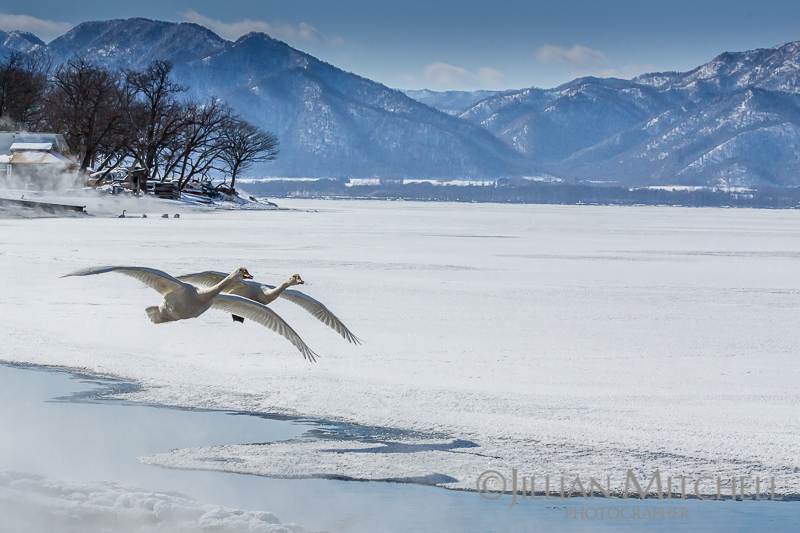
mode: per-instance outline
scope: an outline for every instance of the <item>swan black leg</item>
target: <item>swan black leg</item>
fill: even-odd
[[[244,322],[244,318],[236,315],[231,315],[234,322],[238,322],[242,323]]]

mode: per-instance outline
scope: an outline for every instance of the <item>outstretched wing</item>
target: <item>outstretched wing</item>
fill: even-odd
[[[178,276],[178,279],[195,285],[204,286],[211,286],[215,285],[227,277],[228,274],[215,271],[206,271],[202,272]]]
[[[101,267],[89,267],[73,271],[61,277],[95,275],[110,272],[115,272],[129,276],[134,278],[164,295],[176,289],[184,287],[185,284],[165,272],[155,269],[145,267],[125,266],[103,266]]]
[[[265,305],[236,295],[220,294],[213,299],[212,307],[260,323],[289,340],[301,353],[313,363],[317,354],[310,349],[293,329],[278,315]]]
[[[280,298],[284,298],[300,306],[326,325],[333,329],[348,341],[357,345],[361,342],[327,307],[320,302],[303,293],[293,290],[285,290],[280,294]]]

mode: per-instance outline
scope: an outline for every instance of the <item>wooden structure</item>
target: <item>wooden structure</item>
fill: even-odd
[[[173,182],[162,182],[164,183],[155,182],[153,186],[154,195],[159,198],[179,200],[181,197],[181,192],[177,183]]]

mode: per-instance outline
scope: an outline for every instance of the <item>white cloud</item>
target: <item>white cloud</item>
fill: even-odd
[[[503,73],[495,69],[487,67],[478,69],[477,73],[478,79],[481,84],[488,87],[498,87],[502,85],[506,82],[506,78]]]
[[[584,67],[609,64],[609,59],[600,51],[576,44],[570,49],[552,45],[547,45],[540,47],[537,51],[537,59],[543,63],[558,65],[566,65],[576,67]]]
[[[647,64],[638,64],[630,62],[626,65],[618,68],[611,67],[607,68],[599,68],[579,69],[573,72],[573,77],[578,77],[591,76],[603,78],[612,78],[630,79],[642,74],[658,70],[653,65]]]
[[[478,69],[476,73],[472,73],[465,69],[440,62],[435,62],[425,67],[423,73],[425,80],[435,86],[454,89],[459,88],[463,89],[466,88],[485,87],[492,88],[498,87],[505,83],[506,78],[501,72],[495,69],[487,67]]]
[[[466,69],[439,62],[428,65],[424,69],[424,76],[427,81],[436,85],[463,85],[472,82],[472,76]]]
[[[244,19],[231,23],[227,23],[206,17],[193,10],[180,14],[186,21],[197,23],[210,29],[222,37],[227,39],[234,40],[241,36],[251,32],[261,32],[266,33],[275,38],[292,43],[320,43],[332,45],[344,44],[341,38],[328,38],[311,25],[302,22],[297,25],[283,24],[273,24],[260,20]]]
[[[67,23],[41,19],[28,15],[13,15],[0,13],[0,30],[9,31],[19,30],[32,33],[42,38],[53,38],[61,35],[72,28],[72,24]]]
[[[543,63],[572,68],[571,76],[575,78],[589,76],[604,78],[618,78],[629,79],[644,73],[656,70],[651,64],[639,64],[631,62],[623,66],[616,66],[600,51],[576,44],[570,49],[551,45],[546,45],[539,48],[536,55],[537,59]]]

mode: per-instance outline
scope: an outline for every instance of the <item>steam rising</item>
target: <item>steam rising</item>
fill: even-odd
[[[135,216],[143,214],[158,215],[166,213],[173,214],[199,208],[189,208],[184,204],[143,195],[137,197],[127,193],[116,195],[105,194],[85,186],[85,176],[78,171],[55,166],[33,165],[28,169],[16,164],[10,177],[0,173],[0,199],[25,200],[76,206],[85,206],[87,214],[98,216],[118,216],[125,210],[130,215]],[[41,210],[8,205],[0,207],[0,218],[53,216]],[[60,216],[72,216],[75,212],[66,211],[57,213]],[[1,173],[4,168],[0,165]]]
[[[31,165],[31,169],[20,165],[14,165],[11,176],[0,174],[0,193],[9,190],[65,192],[82,188],[85,178],[77,171],[54,165]],[[0,165],[0,172],[5,169]]]

